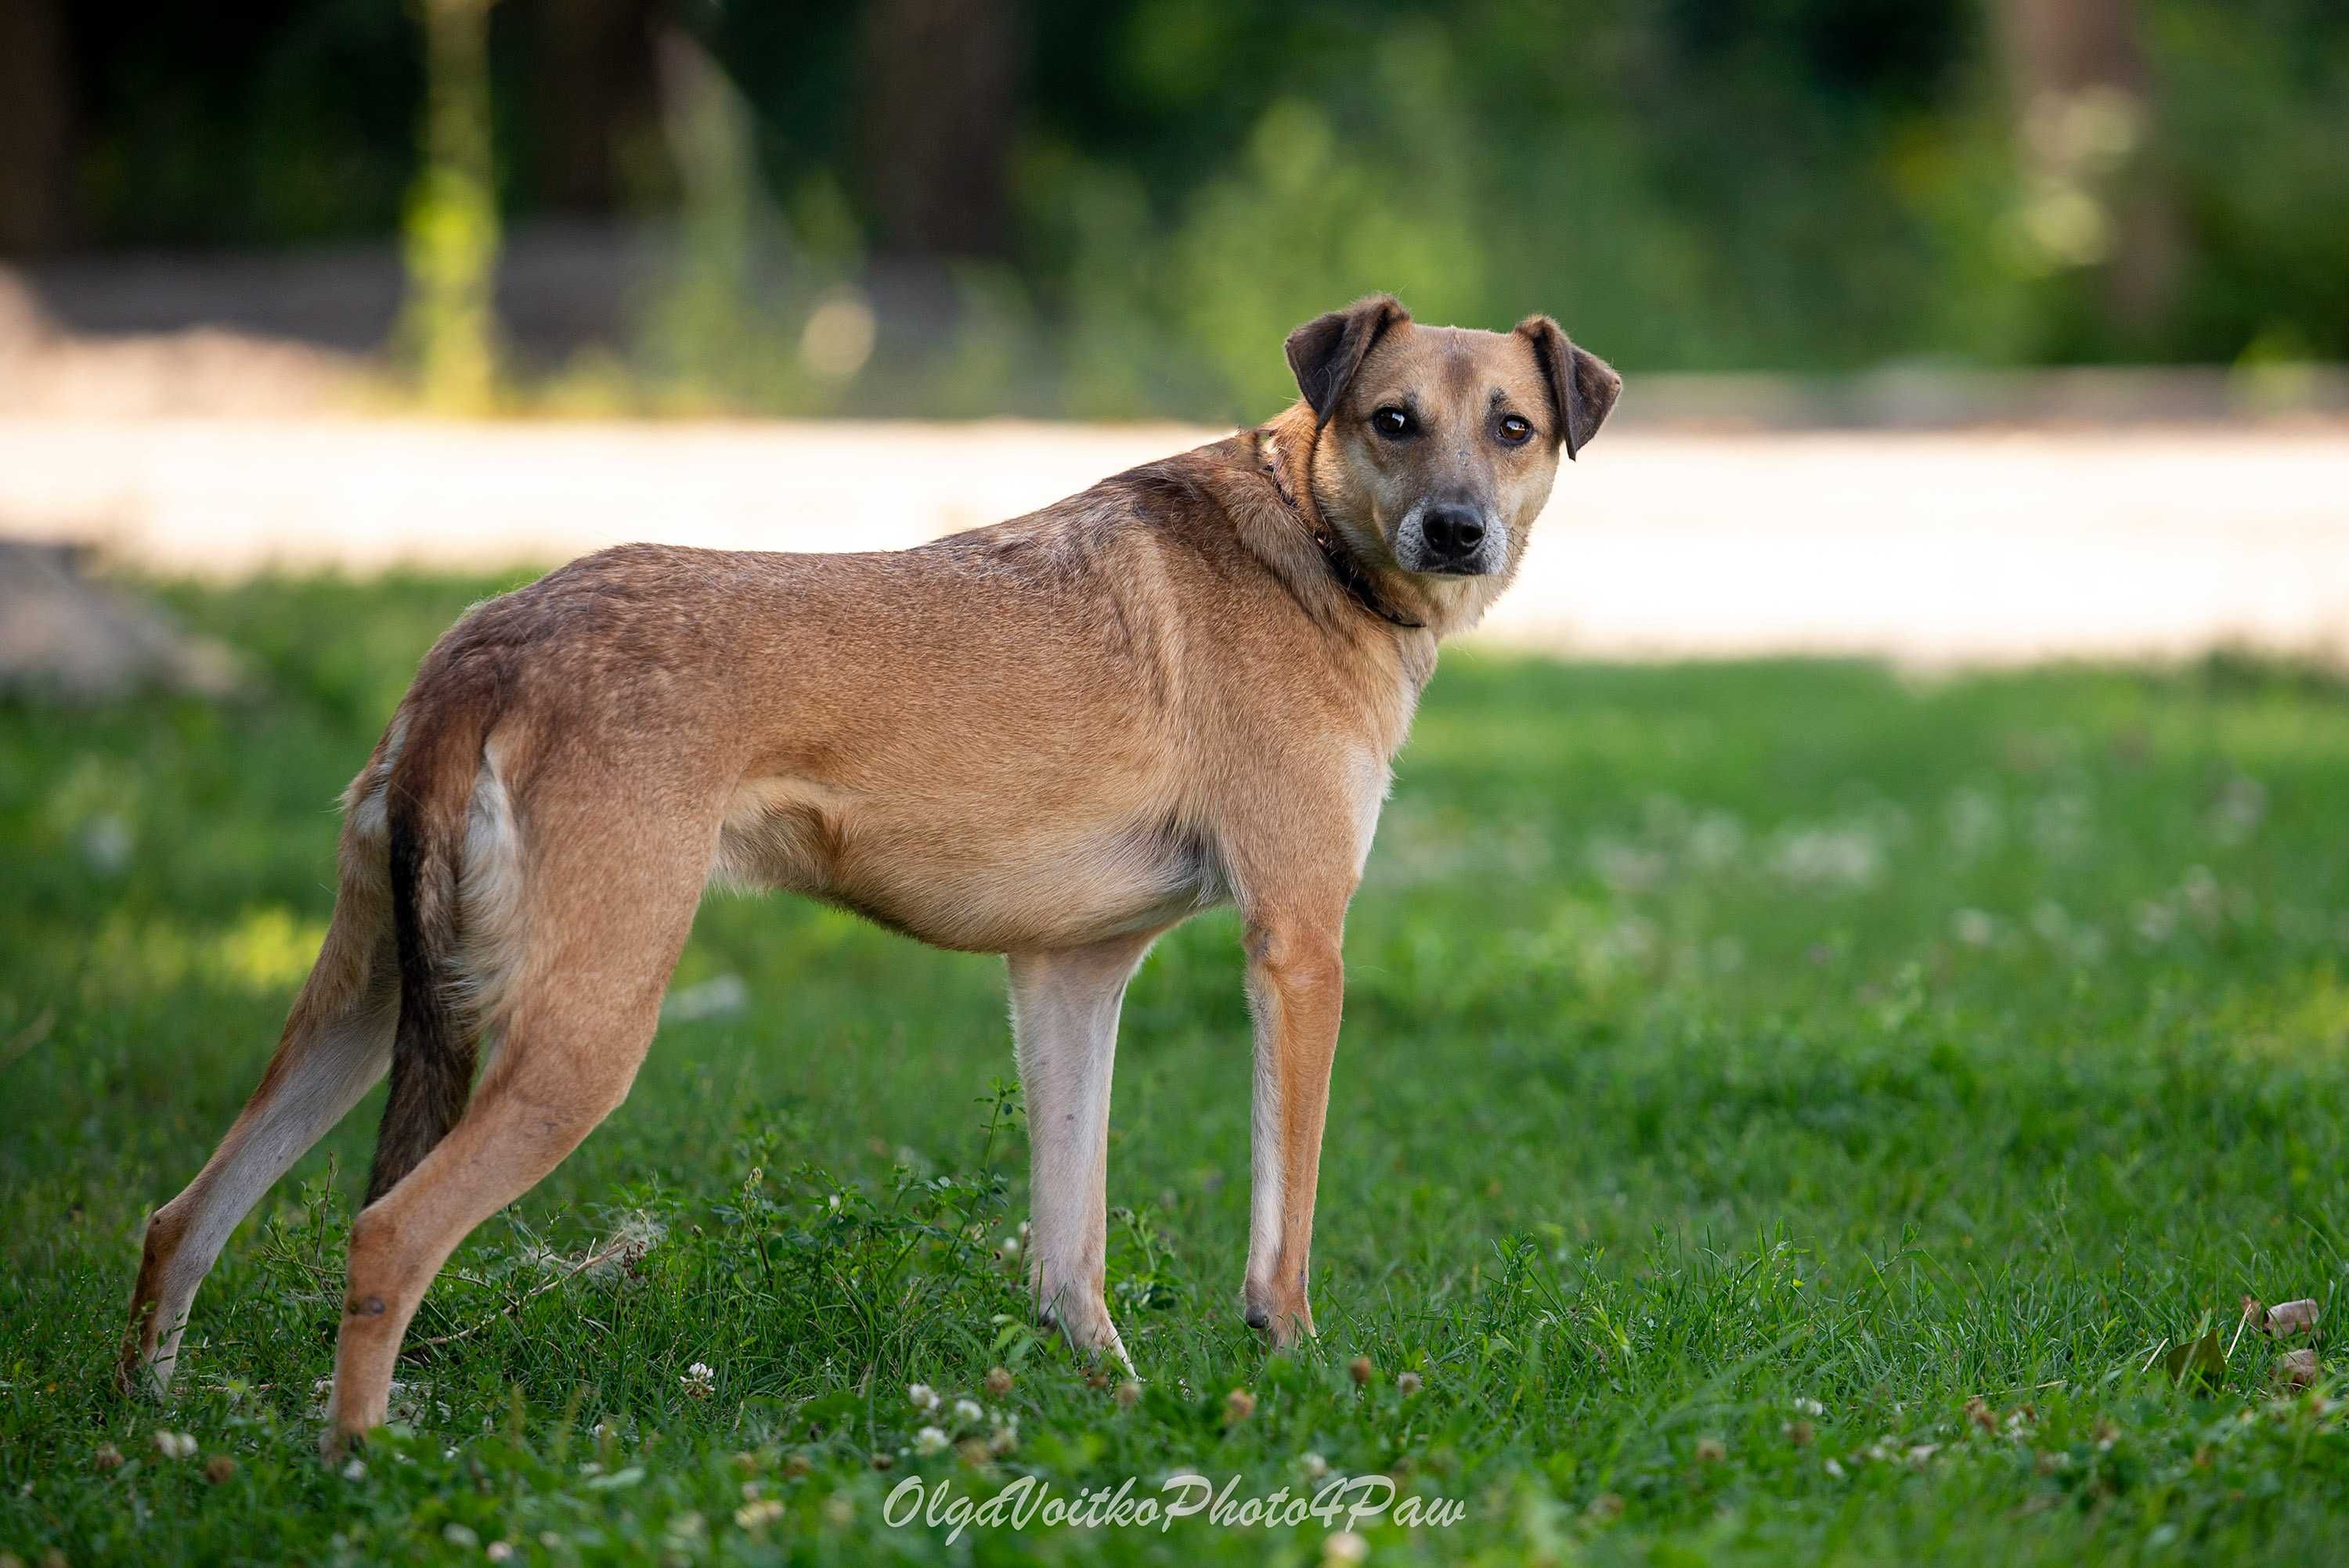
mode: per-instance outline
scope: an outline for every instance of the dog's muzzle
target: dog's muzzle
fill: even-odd
[[[1433,574],[1481,575],[1499,571],[1503,554],[1503,531],[1499,521],[1480,507],[1456,502],[1424,503],[1407,516],[1395,545],[1398,563],[1410,572]]]

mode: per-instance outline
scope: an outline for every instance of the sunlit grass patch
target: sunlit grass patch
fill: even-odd
[[[263,995],[277,995],[299,985],[315,961],[326,933],[325,917],[301,917],[279,905],[243,910],[223,925],[200,929],[163,918],[140,919],[119,914],[102,923],[91,936],[90,960],[126,986],[169,994],[190,986],[223,985]]]
[[[698,1563],[934,1561],[1736,1562],[2324,1560],[2349,1520],[2349,1454],[2333,1337],[2348,1249],[2349,1086],[2339,1068],[2349,1029],[2349,706],[2334,682],[2271,666],[2033,671],[1919,682],[1843,663],[1615,669],[1451,655],[1428,696],[1347,934],[1348,1007],[1319,1195],[1315,1346],[1269,1357],[1237,1318],[1247,1221],[1247,1023],[1234,920],[1210,915],[1164,941],[1129,992],[1112,1116],[1109,1293],[1142,1377],[1081,1364],[1030,1323],[1022,1295],[1025,1156],[996,963],[923,951],[831,910],[723,895],[708,902],[635,1095],[571,1161],[452,1258],[415,1324],[389,1436],[342,1470],[313,1457],[349,1223],[378,1106],[368,1102],[264,1201],[199,1298],[171,1405],[125,1405],[108,1378],[141,1217],[196,1170],[257,1077],[329,912],[337,794],[428,641],[481,585],[406,580],[175,592],[183,615],[243,645],[267,686],[242,706],[160,701],[78,715],[0,707],[0,830],[12,875],[0,934],[0,1549],[36,1561]],[[1297,1527],[966,1529],[885,1522],[899,1486],[1151,1489],[1194,1470],[1260,1496],[1375,1475],[1457,1524],[1315,1518]],[[2243,1298],[2317,1303],[2313,1334],[2241,1332]],[[2223,1364],[2178,1383],[2168,1357],[2218,1332]]]

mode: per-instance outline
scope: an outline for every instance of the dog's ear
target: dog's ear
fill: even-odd
[[[1570,461],[1595,433],[1618,400],[1622,377],[1605,362],[1573,345],[1555,321],[1543,314],[1521,321],[1514,331],[1528,339],[1549,388],[1560,439]]]
[[[1286,354],[1300,391],[1313,409],[1319,422],[1326,425],[1371,347],[1385,331],[1412,318],[1391,294],[1368,295],[1344,310],[1325,314],[1296,328],[1286,340]]]

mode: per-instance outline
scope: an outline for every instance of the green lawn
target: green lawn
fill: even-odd
[[[127,1405],[109,1377],[143,1214],[191,1176],[253,1085],[328,912],[333,806],[425,646],[481,584],[414,581],[174,592],[184,616],[250,652],[261,695],[225,708],[162,699],[91,714],[0,706],[0,1546],[36,1562],[705,1562],[1323,1561],[1329,1528],[891,1529],[884,1499],[910,1474],[982,1496],[1030,1476],[1073,1493],[1196,1470],[1246,1496],[1312,1491],[1318,1465],[1465,1506],[1449,1528],[1360,1523],[1371,1563],[2336,1561],[2349,1541],[2349,1432],[2326,1392],[2271,1394],[2278,1344],[2237,1328],[2241,1296],[2338,1304],[2349,1225],[2349,689],[2302,672],[2226,660],[2170,673],[2052,670],[1923,683],[1854,664],[1594,668],[1451,655],[1428,696],[1348,933],[1349,1004],[1320,1191],[1315,1347],[1269,1358],[1237,1318],[1247,1218],[1247,1030],[1234,923],[1208,917],[1164,942],[1128,1000],[1112,1140],[1112,1300],[1147,1384],[1134,1399],[1030,1330],[1002,1245],[1024,1212],[1024,1152],[996,962],[935,954],[812,905],[714,898],[676,984],[740,977],[745,1006],[667,1025],[630,1101],[556,1176],[460,1251],[420,1314],[398,1407],[406,1424],[348,1476],[313,1457],[347,1227],[373,1137],[372,1100],[263,1203],[201,1295],[171,1405]],[[2208,1386],[2173,1386],[2162,1352],[2215,1326],[2232,1357]],[[917,1452],[921,1427],[984,1439],[1011,1416],[996,1450]],[[157,1429],[193,1436],[192,1458],[160,1452]]]

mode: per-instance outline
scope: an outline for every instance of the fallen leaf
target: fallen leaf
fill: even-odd
[[[2264,1327],[2272,1336],[2283,1336],[2313,1332],[2320,1317],[2320,1305],[2313,1299],[2302,1299],[2280,1304],[2267,1310]]]
[[[2321,1366],[2317,1354],[2313,1349],[2304,1348],[2285,1353],[2277,1358],[2272,1376],[2273,1383],[2281,1389],[2295,1389],[2308,1387],[2315,1382],[2321,1375]]]
[[[2214,1330],[2197,1338],[2174,1346],[2164,1357],[2165,1367],[2173,1382],[2182,1385],[2190,1382],[2214,1383],[2222,1378],[2227,1367],[2226,1353],[2220,1334]]]

